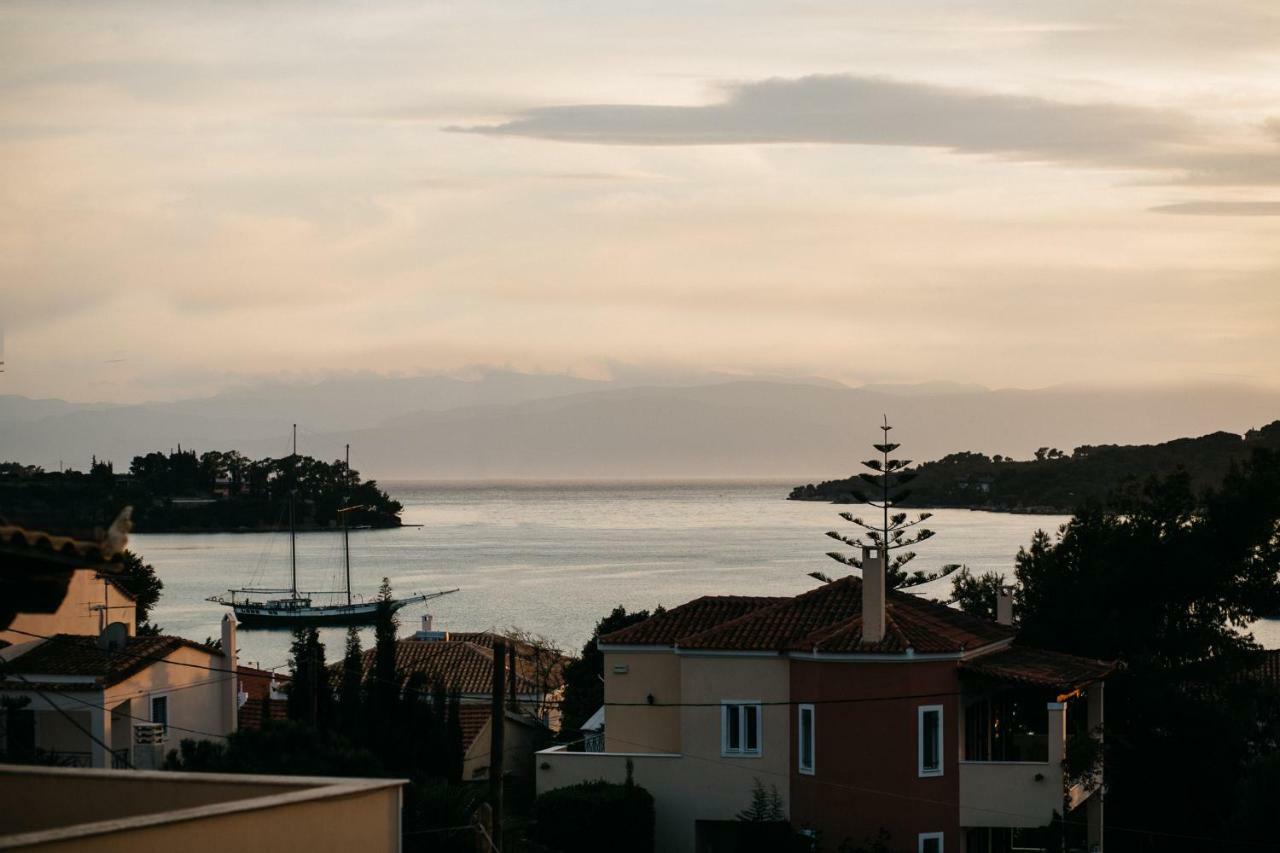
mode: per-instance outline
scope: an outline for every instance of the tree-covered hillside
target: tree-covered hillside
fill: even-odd
[[[288,529],[290,493],[294,495],[295,518],[298,529],[328,528],[340,524],[338,510],[346,505],[364,507],[347,514],[350,526],[399,527],[401,506],[378,487],[375,481],[364,481],[341,460],[328,463],[303,455],[251,460],[234,451],[197,452],[180,450],[167,454],[155,452],[133,458],[128,474],[116,474],[111,463],[94,461],[88,473],[77,471],[51,472],[13,462],[0,463],[0,514],[10,521],[41,528],[84,531],[108,526],[123,506],[132,506],[136,532]]]
[[[1069,512],[1091,500],[1100,499],[1125,481],[1167,475],[1183,468],[1197,489],[1220,485],[1232,463],[1243,461],[1254,446],[1280,450],[1280,420],[1242,435],[1223,432],[1151,445],[1085,445],[1066,453],[1056,448],[1041,448],[1032,460],[1016,460],[998,455],[991,457],[975,452],[957,452],[919,466],[907,506],[959,507],[1006,511]],[[866,488],[855,475],[848,478],[795,487],[790,499],[852,503],[854,491]]]

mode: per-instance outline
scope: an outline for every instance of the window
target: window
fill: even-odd
[[[942,726],[943,708],[940,704],[918,707],[918,772],[920,777],[939,776],[943,775],[943,730]]]
[[[164,733],[167,737],[168,715],[168,704],[166,696],[161,696],[151,698],[151,722],[164,725]]]
[[[922,833],[918,835],[918,853],[943,853],[943,846],[944,834],[940,832],[934,832],[930,833]]]
[[[798,768],[800,773],[810,775],[815,774],[815,747],[814,706],[810,704],[800,704],[798,715],[798,734],[799,738],[798,753]]]
[[[760,704],[756,702],[727,701],[722,703],[722,755],[728,756],[741,755],[759,755],[761,751],[761,723]]]

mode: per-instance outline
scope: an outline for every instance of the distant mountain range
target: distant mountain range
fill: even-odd
[[[340,458],[343,444],[351,442],[353,466],[380,479],[434,479],[773,478],[804,482],[855,470],[887,413],[908,457],[923,461],[966,450],[1025,458],[1044,445],[1070,450],[1084,444],[1144,444],[1223,430],[1237,433],[1280,416],[1280,392],[1227,386],[1140,390],[1103,390],[1062,386],[1033,390],[994,390],[950,383],[848,387],[821,379],[735,379],[711,376],[698,383],[643,385],[491,370],[470,380],[435,376],[408,378],[356,377],[311,384],[262,385],[197,399],[129,405],[98,405],[0,395],[0,460],[87,469],[91,454],[125,468],[134,455],[173,448],[236,450],[254,457],[287,455],[291,423],[299,423],[299,450],[323,459]]]

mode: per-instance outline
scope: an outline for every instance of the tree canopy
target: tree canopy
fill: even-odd
[[[1254,620],[1280,612],[1280,454],[1258,447],[1246,461],[1229,469],[1220,488],[1197,494],[1187,471],[1126,487],[1107,500],[1083,508],[1053,537],[1041,531],[1018,556],[1016,606],[1022,643],[1118,662],[1122,667],[1108,679],[1106,691],[1107,826],[1119,827],[1113,840],[1120,849],[1204,849],[1205,838],[1218,839],[1215,849],[1229,849],[1226,839],[1244,840],[1232,823],[1243,778],[1273,779],[1271,768],[1280,745],[1280,707],[1274,687],[1249,676],[1258,651],[1246,627]],[[1180,840],[1173,835],[1196,837],[1199,841]],[[1248,815],[1236,822],[1248,828]]]

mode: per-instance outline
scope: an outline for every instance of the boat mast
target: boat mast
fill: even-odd
[[[298,599],[296,556],[295,503],[297,468],[296,433],[296,423],[293,424],[291,465],[293,478],[289,498],[290,550],[291,574],[291,586],[293,599]]]
[[[343,523],[344,559],[345,567],[347,602],[348,606],[352,604],[348,523],[347,518],[347,513],[345,510],[341,512]],[[349,442],[345,447],[345,464],[344,477],[347,478],[348,489],[350,485],[349,448]]]

